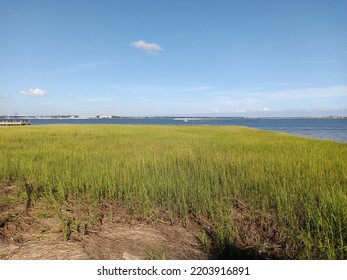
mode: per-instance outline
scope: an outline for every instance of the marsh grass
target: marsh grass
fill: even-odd
[[[3,127],[0,131],[0,180],[10,180],[21,186],[27,197],[28,207],[36,201],[45,201],[59,213],[70,203],[89,203],[95,210],[102,201],[111,200],[124,204],[129,214],[145,220],[160,219],[161,211],[173,221],[178,219],[185,225],[191,216],[207,218],[211,226],[209,238],[214,246],[220,249],[237,244],[237,227],[241,226],[234,222],[235,202],[239,201],[245,204],[249,210],[259,213],[265,218],[269,213],[274,213],[281,238],[279,246],[282,247],[279,258],[312,259],[347,259],[347,144],[306,138],[242,127],[134,126],[92,125],[53,125],[49,126],[15,127]],[[91,217],[97,218],[98,214],[96,210],[79,221],[74,221],[64,214],[60,214],[65,238],[70,236],[74,224],[88,224]],[[207,247],[208,241],[203,234],[200,239]]]

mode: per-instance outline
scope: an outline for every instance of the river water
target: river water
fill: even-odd
[[[111,124],[152,125],[201,125],[224,126],[243,126],[266,130],[286,132],[286,133],[323,139],[329,139],[341,142],[347,142],[347,119],[264,119],[259,118],[253,119],[243,118],[245,119],[225,118],[213,118],[209,119],[205,118],[118,118],[114,119],[30,119],[31,125],[63,124]]]

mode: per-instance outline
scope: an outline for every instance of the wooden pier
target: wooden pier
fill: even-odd
[[[27,120],[1,120],[0,122],[0,126],[19,126],[30,125],[30,122]]]

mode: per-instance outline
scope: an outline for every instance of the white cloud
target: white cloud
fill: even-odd
[[[23,90],[19,92],[19,94],[29,96],[43,96],[47,94],[49,92],[47,91],[42,89],[36,88],[35,89]]]
[[[157,44],[155,43],[148,43],[142,40],[140,40],[138,41],[133,42],[129,45],[132,47],[136,47],[135,48],[141,49],[151,54],[158,54],[163,51],[163,48]]]

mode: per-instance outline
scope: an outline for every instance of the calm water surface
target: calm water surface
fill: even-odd
[[[122,119],[34,119],[30,120],[32,125],[59,124],[135,124],[158,125],[202,125],[225,126],[245,126],[259,129],[286,132],[292,134],[324,139],[329,139],[341,142],[347,142],[347,119],[239,119],[227,118],[205,119],[190,118],[186,119],[181,118],[177,119],[173,118],[126,118]]]

